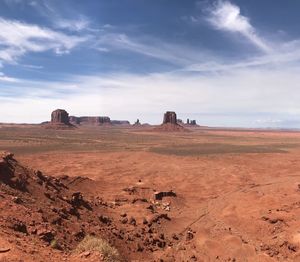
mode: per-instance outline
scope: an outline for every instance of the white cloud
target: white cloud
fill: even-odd
[[[260,37],[258,35],[255,29],[251,24],[249,18],[241,15],[240,8],[236,5],[235,5],[228,1],[224,0],[220,0],[216,2],[215,1],[214,5],[209,8],[209,15],[207,19],[216,29],[235,33],[239,33],[245,37],[253,44],[262,50],[266,52],[270,52],[272,50],[270,46]]]
[[[89,29],[90,21],[86,18],[82,16],[81,15],[78,19],[74,20],[60,18],[56,19],[52,19],[55,27],[58,28],[62,29],[66,29],[70,31],[77,31],[77,32]]]
[[[104,53],[109,52],[109,49],[105,47],[95,47],[96,50],[100,52],[106,52]]]
[[[180,118],[184,119],[194,114],[199,124],[219,126],[246,126],[250,127],[274,125],[283,125],[289,121],[289,116],[293,119],[300,117],[299,69],[300,53],[300,41],[296,40],[288,43],[275,43],[272,53],[267,41],[259,37],[257,31],[246,16],[241,15],[239,7],[227,1],[219,1],[209,9],[209,21],[216,29],[233,33],[238,33],[245,37],[254,45],[265,52],[256,57],[231,61],[221,57],[217,57],[201,47],[193,48],[173,43],[164,42],[153,37],[137,36],[132,37],[126,34],[118,33],[120,29],[109,25],[101,27],[101,34],[93,34],[98,38],[93,47],[101,52],[121,50],[168,62],[177,66],[178,70],[174,72],[142,75],[138,74],[120,73],[116,75],[104,75],[72,76],[65,82],[30,81],[22,79],[15,79],[0,72],[0,111],[10,107],[9,113],[1,115],[0,122],[41,122],[49,119],[50,112],[56,108],[65,108],[73,115],[108,115],[114,119],[128,119],[133,121],[137,118],[152,123],[160,123],[163,112],[167,110],[175,110]],[[88,29],[89,24],[82,21],[75,25],[69,20],[57,20],[59,28],[68,30],[68,34],[16,21],[0,19],[0,60],[14,62],[21,56],[29,52],[40,52],[51,50],[58,54],[67,53],[87,39],[76,35]],[[39,69],[40,67],[27,65],[28,68]],[[68,35],[75,32],[76,36]],[[197,18],[192,17],[196,23]]]
[[[208,51],[202,49],[201,52],[187,46],[179,45],[172,43],[167,43],[155,38],[151,37],[131,37],[125,34],[117,33],[104,33],[98,37],[95,48],[101,51],[116,50],[124,50],[139,54],[164,61],[168,62],[175,65],[184,66],[201,61],[205,61],[208,57],[212,58],[212,54],[208,54]]]
[[[25,64],[21,64],[21,66],[25,68],[39,70],[39,69],[43,69],[44,67],[40,65],[35,65]]]
[[[28,52],[42,52],[46,51],[51,50],[58,54],[70,52],[74,48],[85,41],[87,41],[87,37],[83,37],[68,35],[61,32],[57,32],[47,28],[14,20],[8,20],[0,17],[0,60],[8,62],[16,62],[17,59]]]
[[[14,83],[19,82],[19,79],[14,78],[6,76],[3,72],[0,72],[0,82],[7,82]]]
[[[285,67],[285,70],[291,70],[299,65],[300,59],[300,50],[299,52],[300,45],[300,41],[298,40],[293,41],[277,45],[276,50],[271,53],[265,54],[242,60],[236,62],[232,61],[226,61],[219,59],[209,59],[208,62],[191,64],[180,70],[184,71],[201,72],[229,73],[235,70],[243,69],[274,68],[281,68]]]
[[[92,32],[98,32],[98,30],[91,27],[92,22],[89,18],[84,15],[79,13],[69,5],[55,5],[55,1],[41,0],[35,1],[27,0],[25,1],[30,1],[29,5],[36,10],[39,14],[45,18],[51,23],[54,28],[59,29],[66,30],[70,32],[74,32],[81,33],[85,31]]]
[[[0,110],[11,108],[9,115],[1,115],[0,122],[40,122],[48,119],[51,110],[60,107],[67,109],[73,115],[108,115],[115,119],[128,119],[132,121],[138,117],[145,121],[156,124],[160,123],[163,112],[167,110],[174,110],[178,113],[178,117],[184,119],[192,115],[203,125],[220,126],[246,126],[251,127],[272,125],[271,120],[274,114],[278,120],[278,124],[283,123],[291,116],[300,115],[300,94],[298,90],[298,84],[300,82],[299,67],[292,68],[291,67],[273,69],[263,68],[236,68],[227,74],[208,75],[192,74],[185,72],[167,73],[143,75],[130,74],[83,76],[74,77],[67,82],[47,82],[19,81],[19,83],[0,90]],[[18,92],[18,98],[14,97],[14,92]],[[20,106],[12,106],[16,104]]]

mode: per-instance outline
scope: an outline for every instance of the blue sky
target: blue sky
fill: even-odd
[[[142,122],[161,123],[163,111],[172,110],[177,112],[179,119],[195,118],[200,124],[214,126],[266,127],[300,127],[300,77],[299,73],[300,51],[300,41],[299,18],[300,2],[296,0],[285,1],[275,0],[254,1],[238,0],[195,1],[169,0],[63,0],[1,0],[0,5],[0,107],[1,111],[0,122],[24,122],[37,123],[48,119],[52,109],[63,108],[73,115],[107,115],[114,119],[126,119],[133,121],[138,117]]]

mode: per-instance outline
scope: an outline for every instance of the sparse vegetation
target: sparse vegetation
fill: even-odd
[[[58,240],[53,239],[50,244],[50,247],[54,249],[61,249],[61,248],[58,242],[56,241]]]
[[[76,252],[79,253],[90,251],[90,252],[95,251],[100,252],[103,256],[106,262],[116,262],[121,261],[121,258],[119,253],[117,249],[111,246],[106,240],[96,237],[88,235],[80,242],[76,249]]]
[[[286,153],[288,148],[292,148],[298,146],[294,144],[272,144],[246,145],[242,145],[223,143],[200,143],[198,144],[184,144],[168,146],[160,147],[154,147],[149,150],[152,152],[168,155],[187,156],[207,155],[214,154],[233,154],[254,153]]]

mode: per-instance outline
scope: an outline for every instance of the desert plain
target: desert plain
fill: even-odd
[[[7,218],[14,215],[13,210],[20,210],[31,205],[27,200],[10,202],[10,198],[1,191],[0,218],[0,261],[98,261],[92,252],[73,253],[85,234],[102,234],[118,251],[123,261],[300,261],[300,132],[273,130],[217,129],[198,127],[190,128],[188,132],[163,132],[155,131],[150,127],[82,127],[70,130],[49,130],[37,125],[0,125],[0,148],[4,151],[12,152],[20,165],[36,170],[41,170],[44,176],[57,178],[67,176],[69,185],[73,184],[75,190],[80,191],[87,202],[102,198],[102,202],[90,212],[97,212],[97,218],[103,213],[105,217],[100,219],[106,229],[93,229],[87,215],[69,219],[74,225],[88,223],[86,231],[73,238],[67,237],[65,248],[57,249],[45,241],[39,239],[36,233],[7,227]],[[29,228],[32,224],[32,215],[26,211],[19,219]],[[154,192],[173,192],[158,199],[153,199]],[[55,230],[67,223],[67,217]],[[63,234],[57,234],[57,241],[63,238]],[[154,214],[164,214],[153,219]],[[69,236],[74,236],[74,232],[68,232]],[[41,200],[35,196],[36,203]],[[114,226],[107,223],[108,219]],[[52,198],[52,205],[56,205]]]

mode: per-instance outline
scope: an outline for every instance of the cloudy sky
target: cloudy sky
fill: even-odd
[[[114,119],[127,119],[133,122],[137,117],[143,122],[160,124],[164,110],[175,110],[179,118],[196,119],[199,124],[215,126],[264,127],[300,127],[300,39],[299,20],[300,0],[263,0],[201,1],[185,0],[84,0],[0,0],[0,122],[24,122],[37,123],[49,119],[50,112],[57,108],[64,108],[72,115],[107,115]]]

